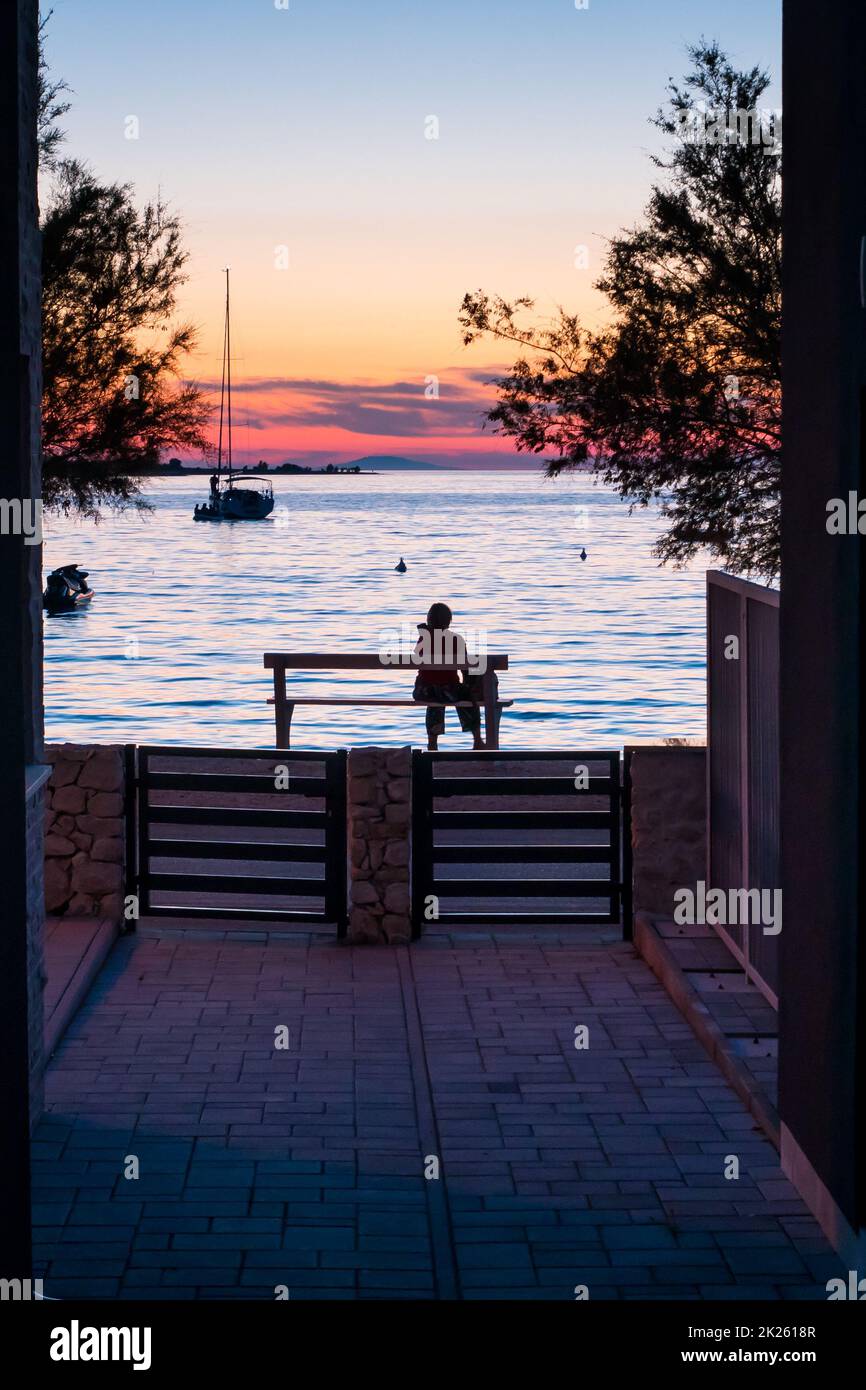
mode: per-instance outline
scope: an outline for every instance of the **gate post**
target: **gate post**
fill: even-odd
[[[411,780],[411,748],[361,747],[348,750],[349,907],[348,940],[355,942],[405,944],[410,940]]]

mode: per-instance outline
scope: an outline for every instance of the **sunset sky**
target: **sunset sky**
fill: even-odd
[[[780,69],[781,0],[729,0],[713,9],[712,28],[691,0],[590,0],[586,11],[564,0],[287,0],[154,0],[135,5],[109,0],[55,0],[46,49],[54,72],[73,88],[66,152],[89,161],[103,179],[133,182],[141,198],[160,192],[183,217],[191,262],[180,311],[200,327],[200,344],[187,373],[204,383],[218,379],[222,338],[222,266],[232,266],[236,447],[240,461],[336,462],[376,453],[476,464],[513,456],[510,444],[480,429],[480,413],[493,396],[485,380],[508,361],[487,344],[463,349],[456,317],[467,289],[534,296],[541,317],[562,304],[597,325],[605,303],[591,287],[601,268],[606,238],[638,218],[653,176],[648,154],[660,147],[648,118],[663,100],[666,78],[684,73],[686,44],[716,37],[738,63]],[[425,398],[425,377],[439,377],[439,400]],[[589,269],[575,268],[575,247],[588,247]],[[129,116],[138,117],[139,137],[126,139]],[[767,104],[781,104],[775,87]]]

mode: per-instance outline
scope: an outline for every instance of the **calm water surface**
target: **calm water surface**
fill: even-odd
[[[434,599],[450,603],[458,630],[486,633],[488,651],[507,651],[511,669],[501,678],[501,692],[518,702],[503,717],[502,746],[560,748],[617,746],[630,741],[705,734],[704,567],[678,572],[658,568],[650,549],[662,524],[653,511],[630,514],[618,496],[579,477],[549,483],[534,473],[413,474],[274,478],[277,508],[265,523],[194,524],[191,508],[206,495],[206,477],[158,480],[148,486],[151,514],[108,516],[98,525],[52,518],[46,523],[45,570],[75,561],[88,570],[97,597],[84,611],[45,619],[45,725],[49,740],[268,746],[273,744],[270,674],[261,667],[264,650],[379,650],[383,632],[419,622]],[[333,748],[359,742],[421,742],[424,716],[409,709],[312,709],[296,711],[292,737],[298,747]],[[411,694],[411,673],[296,673],[290,683],[298,695]],[[451,713],[442,747],[468,746]],[[400,554],[407,560],[407,574],[393,572]]]

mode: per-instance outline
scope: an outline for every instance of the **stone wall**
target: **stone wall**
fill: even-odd
[[[410,941],[410,885],[411,748],[362,747],[349,750],[348,760],[349,926],[349,941],[398,944]]]
[[[48,915],[95,916],[121,922],[123,914],[125,827],[124,813],[125,789],[123,750],[117,746],[64,744],[46,748],[46,760],[53,768],[47,792],[45,850],[45,907]]]
[[[707,852],[706,837],[706,749],[697,745],[633,747],[631,762],[631,839],[633,859],[633,909],[671,918],[674,908],[674,891],[706,879]]]

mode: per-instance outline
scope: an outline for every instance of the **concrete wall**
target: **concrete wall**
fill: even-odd
[[[0,1189],[15,1199],[0,1201],[0,1276],[27,1277],[31,1275],[29,1128],[39,1109],[41,1022],[39,934],[41,910],[41,825],[34,776],[41,753],[41,546],[27,544],[20,527],[0,536],[0,592],[3,608],[0,647],[0,687],[3,693],[3,718],[0,722],[0,878],[3,908],[0,941]],[[0,375],[0,417],[3,421],[3,447],[0,453],[0,499],[29,508],[41,497],[40,407],[41,379],[40,244],[37,213],[37,0],[7,0],[0,8]]]
[[[650,914],[671,917],[674,907],[673,895],[676,889],[691,886],[706,878],[706,748],[692,746],[655,746],[626,749],[631,752],[631,844],[633,860],[633,905],[635,911],[644,910]]]
[[[45,909],[49,915],[81,917],[99,916],[120,923],[123,915],[125,828],[124,810],[125,792],[123,749],[112,746],[63,744],[46,749],[46,758],[53,768],[47,791],[45,851]]]
[[[828,503],[866,495],[866,318],[861,285],[861,240],[866,232],[866,13],[862,0],[835,0],[818,14],[808,0],[784,0],[785,172],[783,194],[783,424],[781,642],[781,849],[784,926],[781,936],[779,1087],[783,1165],[854,1268],[866,1264],[866,788],[863,771],[866,712],[866,642],[864,638],[864,536],[828,533]]]

